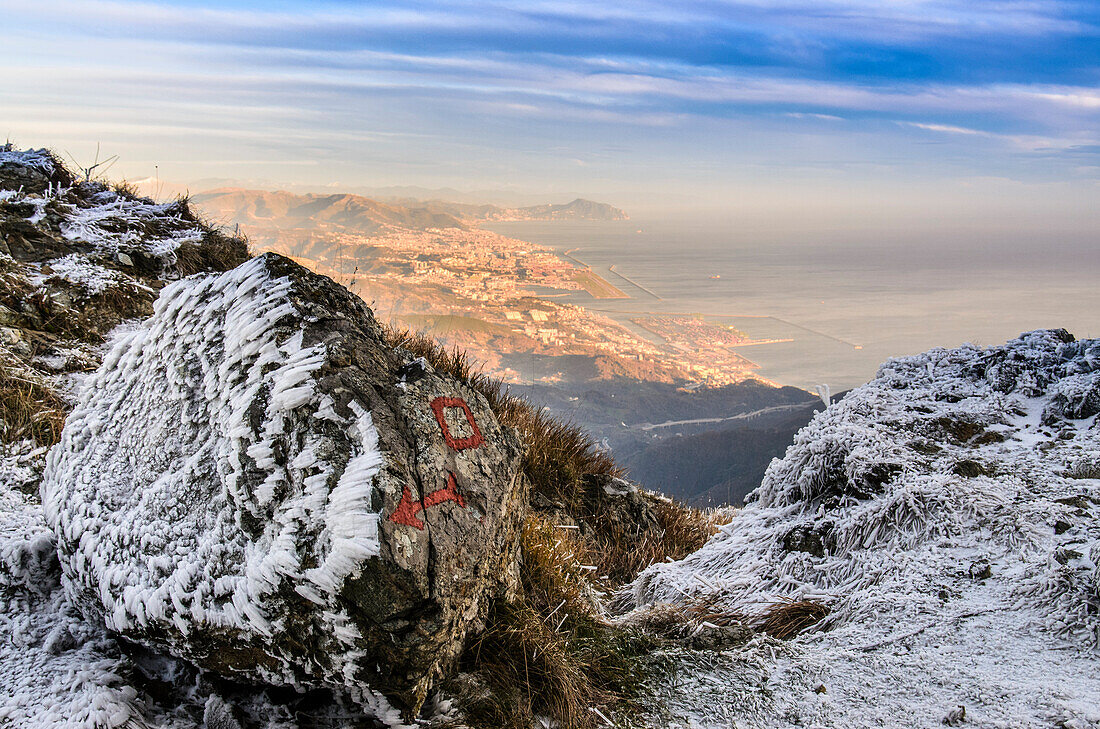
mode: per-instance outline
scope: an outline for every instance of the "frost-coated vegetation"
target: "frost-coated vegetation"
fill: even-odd
[[[45,524],[41,507],[23,490],[36,484],[41,455],[26,444],[0,447],[0,635],[5,639],[0,642],[0,725],[33,729],[39,727],[120,727],[136,713],[133,702],[137,694],[122,677],[124,661],[114,642],[103,629],[88,622],[65,600],[56,566],[54,533]]]
[[[40,171],[48,175],[52,175],[57,171],[58,165],[52,154],[47,149],[30,149],[24,150],[16,149],[10,142],[0,146],[0,166],[9,165],[29,167]]]
[[[679,562],[653,566],[632,587],[635,604],[707,602],[730,612],[751,614],[779,601],[814,599],[829,605],[830,615],[809,635],[779,649],[762,638],[735,654],[682,664],[678,685],[662,687],[673,713],[708,726],[786,726],[796,722],[826,726],[935,726],[962,705],[969,726],[1100,726],[1100,675],[1096,672],[1100,624],[1100,340],[1075,341],[1062,330],[1031,332],[1000,347],[941,349],[885,362],[876,378],[814,418],[781,459],[774,460],[746,508],[702,549]]]

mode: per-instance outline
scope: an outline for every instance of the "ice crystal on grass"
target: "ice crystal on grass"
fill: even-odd
[[[891,725],[934,726],[957,704],[966,705],[966,719],[978,726],[1100,726],[1100,680],[1095,671],[1100,655],[1100,476],[1082,465],[1100,460],[1100,424],[1092,403],[1100,362],[1100,340],[1076,342],[1061,330],[1028,333],[1002,347],[941,349],[884,363],[875,379],[821,413],[798,435],[784,457],[773,462],[745,509],[701,550],[681,561],[651,567],[631,586],[636,605],[704,600],[730,611],[753,614],[780,600],[816,600],[828,605],[831,613],[808,634],[792,643],[798,654],[772,662],[766,711],[746,700],[732,715],[750,726],[781,726],[796,722],[848,727]],[[728,726],[725,717],[691,696],[689,680],[676,702],[696,707],[684,713],[708,726]],[[759,659],[752,651],[726,658],[734,662]],[[684,672],[706,677],[685,657]]]
[[[49,262],[51,275],[59,277],[82,288],[87,294],[92,295],[98,294],[128,279],[118,271],[109,269],[91,262],[85,257],[78,254],[72,254]]]
[[[72,241],[90,244],[100,253],[114,257],[130,248],[139,248],[155,259],[169,259],[182,244],[200,242],[205,234],[200,226],[183,214],[183,207],[178,203],[156,203],[146,200],[130,198],[105,189],[91,197],[91,206],[74,208],[62,223],[61,230],[65,237]]]
[[[57,170],[57,163],[49,151],[44,149],[18,150],[10,143],[0,145],[0,166],[11,164],[11,165],[36,169],[48,175],[54,175]]]

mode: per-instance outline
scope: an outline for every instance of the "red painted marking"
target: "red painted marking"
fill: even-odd
[[[436,397],[430,404],[443,435],[446,443],[454,450],[460,450],[479,447],[485,442],[468,405],[462,398],[454,397]],[[463,438],[455,438],[451,433],[445,419],[445,408],[461,408],[473,434]]]
[[[389,517],[389,520],[396,523],[414,527],[423,530],[424,524],[417,516],[423,507],[421,503],[412,499],[409,489],[406,485],[403,490],[402,497],[397,507]]]
[[[420,501],[413,500],[408,486],[404,486],[401,500],[393,513],[389,516],[389,520],[397,523],[414,527],[420,530],[424,529],[424,523],[418,517],[419,512],[425,509],[449,501],[454,501],[461,507],[465,506],[463,496],[457,492],[457,483],[453,473],[448,473],[447,485],[427,495]]]

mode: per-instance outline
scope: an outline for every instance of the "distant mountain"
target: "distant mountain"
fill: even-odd
[[[225,188],[194,194],[190,200],[217,223],[266,228],[300,228],[342,230],[371,233],[383,227],[423,229],[428,228],[465,227],[469,223],[480,221],[627,220],[625,212],[609,205],[578,198],[567,204],[547,204],[527,207],[509,208],[434,200],[425,202],[407,198],[386,202],[351,194],[299,194],[288,192]]]
[[[642,445],[637,451],[620,456],[621,463],[628,468],[631,477],[682,501],[703,507],[718,504],[740,504],[746,495],[758,486],[771,459],[782,457],[797,432],[808,423],[816,412],[824,408],[818,399],[780,412],[773,417],[745,419],[729,427],[695,433],[680,434]]]
[[[606,204],[578,198],[564,205],[541,205],[516,209],[508,212],[514,212],[519,214],[520,219],[545,220],[625,220],[629,219],[624,211]]]
[[[605,203],[577,198],[571,202],[567,202],[563,205],[539,205],[526,208],[505,208],[493,213],[489,213],[486,219],[491,220],[629,220],[626,213]]]
[[[336,194],[326,195],[306,194],[300,195],[282,191],[272,192],[256,190],[222,189],[196,194],[191,198],[192,202],[217,223],[267,228],[315,228],[361,232],[373,232],[384,227],[394,227],[420,229],[429,228],[466,227],[459,219],[443,211],[422,206],[405,206],[382,203],[372,199],[350,194]]]
[[[472,221],[541,221],[566,220],[611,221],[629,219],[625,211],[607,204],[579,198],[565,204],[546,204],[523,207],[503,207],[486,204],[475,205],[439,200],[432,200],[421,202],[410,199],[403,199],[396,201],[400,204],[421,204],[430,209],[448,213],[462,219]]]
[[[756,381],[690,391],[674,384],[617,377],[597,380],[594,376],[589,382],[567,381],[554,385],[514,385],[510,389],[545,407],[557,417],[579,424],[612,451],[616,461],[628,469],[630,478],[682,501],[699,506],[740,503],[746,493],[757,487],[772,458],[781,457],[795,435],[823,406],[820,398],[793,387],[775,388]]]

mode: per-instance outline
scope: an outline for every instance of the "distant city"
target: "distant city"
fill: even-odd
[[[586,291],[594,300],[631,298],[627,293],[576,259],[545,246],[500,235],[477,227],[477,220],[457,219],[447,227],[393,225],[392,220],[434,221],[444,209],[448,215],[463,210],[440,203],[403,212],[399,206],[386,206],[384,219],[365,213],[367,200],[359,199],[356,217],[348,221],[346,196],[339,196],[342,216],[318,214],[294,217],[292,227],[286,224],[293,211],[285,208],[276,219],[254,214],[258,207],[271,215],[269,193],[233,191],[196,197],[213,217],[238,223],[258,250],[280,252],[313,270],[336,279],[368,301],[382,322],[430,333],[447,345],[461,348],[489,374],[517,384],[553,382],[568,379],[576,358],[603,358],[610,373],[639,379],[719,386],[760,378],[756,364],[733,349],[757,342],[736,329],[695,316],[663,313],[638,313],[621,321],[560,298]],[[576,210],[572,217],[623,219],[623,212],[590,201],[576,201],[569,206],[539,206],[509,213],[539,215],[541,219],[561,219],[563,210]],[[501,220],[503,212],[480,208],[482,220]],[[556,370],[545,358],[561,358]],[[532,357],[542,359],[542,366],[532,366]]]

